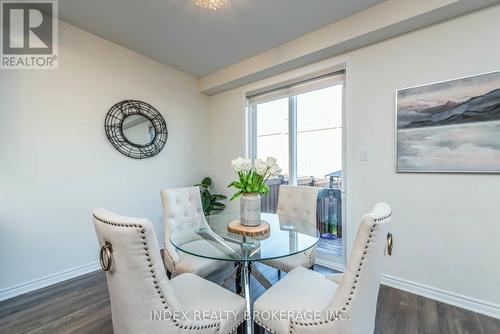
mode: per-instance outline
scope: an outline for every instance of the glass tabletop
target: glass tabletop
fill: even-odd
[[[172,229],[170,236],[170,242],[178,249],[184,252],[195,256],[226,261],[252,261],[274,259],[293,255],[304,251],[314,246],[319,241],[319,232],[315,227],[304,220],[270,213],[262,213],[261,219],[270,225],[270,231],[265,235],[253,237],[239,235],[228,231],[228,224],[239,219],[239,213],[224,213],[220,214],[191,220]]]

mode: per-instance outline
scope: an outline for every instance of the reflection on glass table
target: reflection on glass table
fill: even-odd
[[[170,242],[179,250],[192,255],[212,259],[235,262],[235,268],[224,281],[223,286],[227,288],[235,280],[237,293],[243,292],[247,302],[247,333],[252,333],[253,321],[251,317],[251,303],[249,283],[251,274],[263,286],[267,289],[271,286],[269,282],[255,266],[252,262],[256,261],[280,258],[293,255],[307,250],[315,245],[319,239],[319,233],[316,227],[300,219],[268,213],[262,213],[262,219],[270,225],[269,233],[253,237],[228,232],[228,224],[239,219],[239,213],[225,213],[203,218],[199,218],[180,225],[172,230],[170,236]]]

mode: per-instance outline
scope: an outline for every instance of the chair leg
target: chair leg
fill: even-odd
[[[282,278],[281,277],[281,271],[279,268],[277,272],[278,274],[278,279]]]
[[[314,263],[309,269],[314,271]]]
[[[168,279],[171,279],[172,275],[172,273],[171,272],[167,270],[166,272]]]
[[[235,266],[238,268],[235,280],[235,290],[236,294],[240,295],[242,293],[241,276],[241,268],[240,263],[235,263]]]

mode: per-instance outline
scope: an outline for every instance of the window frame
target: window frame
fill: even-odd
[[[346,87],[345,72],[341,71],[314,78],[266,91],[260,92],[254,95],[247,95],[246,100],[246,134],[246,156],[253,160],[257,158],[257,105],[263,103],[272,101],[283,98],[288,97],[288,115],[289,119],[288,128],[289,133],[288,138],[289,143],[288,147],[289,151],[289,185],[297,185],[297,136],[297,95],[333,86],[342,85],[342,102],[345,106],[345,91]]]

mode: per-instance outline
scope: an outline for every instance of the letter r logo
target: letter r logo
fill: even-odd
[[[34,54],[38,55],[51,54],[53,50],[53,2],[20,2],[4,1],[2,4],[2,46],[3,54],[7,55],[11,54],[20,55]]]

